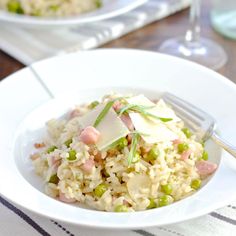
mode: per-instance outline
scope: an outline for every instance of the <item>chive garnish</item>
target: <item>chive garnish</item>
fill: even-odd
[[[107,103],[104,108],[100,113],[94,123],[93,126],[96,128],[100,123],[109,111],[115,102],[121,99],[122,99],[122,97],[118,97],[118,98],[112,100]]]
[[[115,101],[109,101],[101,112],[98,116],[96,120],[95,121],[93,126],[96,128],[100,123],[109,111],[110,109],[113,105]]]
[[[130,134],[137,134],[141,136],[151,136],[149,134],[141,132],[137,130],[133,130],[135,131],[131,131]]]
[[[140,113],[142,115],[147,118],[151,118],[149,117],[160,120],[163,122],[167,122],[172,120],[172,118],[167,118],[159,117],[145,110],[147,110],[152,108],[155,106],[145,106],[133,104],[129,104],[125,106],[119,111],[119,116],[123,114],[125,112],[131,111]]]
[[[143,110],[154,108],[154,106],[145,106],[133,104],[129,104],[125,106],[119,111],[119,116],[120,116],[124,113],[130,110],[144,109]]]
[[[128,163],[129,167],[132,162],[135,156],[136,152],[137,146],[140,136],[138,133],[133,133],[132,138],[131,146],[130,151],[128,157]]]

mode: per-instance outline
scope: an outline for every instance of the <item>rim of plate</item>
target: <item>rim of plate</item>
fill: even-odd
[[[94,22],[111,18],[125,13],[130,11],[147,2],[149,0],[116,0],[116,2],[111,4],[113,8],[111,10],[105,9],[109,6],[105,5],[99,9],[95,10],[91,12],[82,14],[78,16],[72,16],[56,18],[57,17],[45,18],[41,18],[33,16],[22,15],[10,13],[4,10],[0,10],[0,21],[13,24],[18,24],[28,26],[65,26],[81,24]],[[104,3],[107,4],[109,3]]]
[[[102,212],[91,210],[78,208],[78,214],[84,215],[82,213],[91,214],[91,217],[101,217],[104,219],[113,218],[113,223],[109,222],[104,222],[97,223],[86,221],[87,222],[81,221],[78,222],[78,218],[72,220],[67,218],[62,215],[58,216],[53,213],[55,212],[47,212],[37,209],[33,209],[8,196],[4,196],[9,200],[22,207],[38,214],[49,218],[53,218],[67,223],[91,227],[98,228],[102,228],[131,229],[156,226],[159,224],[148,223],[146,219],[147,217],[153,218],[157,215],[157,211],[161,211],[165,208],[166,209],[172,209],[174,204],[172,205],[157,209],[146,211],[137,212],[131,213],[120,213]],[[156,54],[157,56],[166,60],[174,61],[183,65],[183,63],[187,65],[195,70],[199,70],[205,73],[204,74],[213,76],[217,80],[224,82],[225,86],[232,87],[236,94],[236,85],[221,75],[195,63],[190,62],[185,60],[161,54],[139,50],[128,49],[100,49],[87,52],[80,53],[81,56],[84,53],[94,53],[95,51],[99,52],[110,51],[111,53],[119,51],[126,51],[134,53],[149,54]],[[209,213],[209,212],[225,205],[230,201],[235,200],[236,196],[236,190],[231,196],[226,199],[222,199],[218,202],[208,206],[193,213],[191,215],[187,214],[180,219],[176,218],[177,219],[162,224],[160,225],[171,224],[176,223],[182,221],[195,218],[202,215]],[[35,189],[37,195],[49,201],[52,206],[60,206],[63,208],[73,209],[73,206],[69,206],[63,203],[55,204],[55,200],[48,197],[44,194]],[[227,169],[227,172],[231,170],[225,165],[226,161],[225,153],[223,153],[220,167],[214,176],[222,175],[222,170]],[[207,186],[213,182],[216,177],[213,177],[211,181],[204,188],[190,197],[192,202],[197,199],[200,193],[207,191]],[[136,220],[128,224],[122,226],[118,220],[123,218],[128,219],[133,218]],[[175,203],[176,206],[188,202],[187,198]],[[36,63],[54,60],[56,57],[48,59]],[[65,58],[72,56],[71,55],[60,56]],[[142,219],[144,215],[146,218]],[[20,73],[21,71],[15,73]],[[28,182],[25,180],[26,184]]]

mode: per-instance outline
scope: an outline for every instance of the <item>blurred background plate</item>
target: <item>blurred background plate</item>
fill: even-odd
[[[103,6],[100,8],[94,11],[75,16],[65,17],[42,17],[22,15],[18,14],[14,14],[1,10],[0,11],[0,21],[6,24],[15,25],[17,24],[21,27],[40,27],[40,28],[60,26],[68,26],[82,24],[106,19],[117,16],[121,14],[125,13],[139,6],[148,1],[149,0],[103,0]]]

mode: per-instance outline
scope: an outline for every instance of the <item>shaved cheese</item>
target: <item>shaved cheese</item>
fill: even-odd
[[[167,127],[165,123],[164,123],[160,120],[152,118],[146,118],[140,114],[138,113],[133,113],[135,112],[129,114],[134,126],[137,131],[141,133],[141,135],[145,142],[150,143],[150,144],[155,143],[174,140],[178,138],[177,134],[176,134]],[[139,96],[132,97],[128,99],[127,100],[129,104],[134,104],[136,105],[149,106],[154,108],[147,109],[148,112],[156,116],[163,118],[170,118],[173,120],[168,122],[175,122],[180,120],[181,119],[177,117],[172,109],[168,107],[162,99],[161,98],[157,104],[156,104],[152,102],[147,98],[143,95],[137,95]]]
[[[142,94],[128,98],[127,100],[129,104],[133,104],[147,106],[154,106],[156,105],[152,102]]]
[[[176,116],[175,112],[161,99],[159,100],[157,104],[154,103],[147,98],[143,95],[142,94],[137,96],[127,99],[127,100],[129,104],[134,104],[138,105],[154,107],[146,110],[148,111],[148,112],[156,116],[163,118],[171,118],[172,120],[168,122],[173,122],[180,121],[180,118]]]
[[[112,107],[109,111],[96,128],[100,133],[101,135],[99,140],[97,144],[95,145],[97,146],[99,150],[103,150],[114,142],[130,133],[130,132],[125,125],[117,115],[115,111],[114,111]],[[106,104],[100,104],[91,111],[79,118],[79,123],[82,128],[86,128],[88,126],[93,126],[94,123],[100,113],[104,108]]]
[[[140,114],[138,113],[130,113],[129,115],[131,119],[136,130],[141,133],[141,135],[145,142],[149,143],[149,144],[167,141],[171,141],[176,139],[178,138],[177,134],[176,134],[166,127],[165,124],[164,124],[160,122],[156,122],[149,119],[147,119]]]
[[[160,99],[156,105],[156,106],[153,110],[154,114],[159,117],[170,118],[172,118],[172,122],[176,122],[181,120],[180,118],[176,116],[175,112],[168,106],[167,105],[164,101],[165,100]],[[152,114],[152,111],[151,112]]]

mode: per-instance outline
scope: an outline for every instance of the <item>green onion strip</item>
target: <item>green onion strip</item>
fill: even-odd
[[[115,99],[110,101],[106,104],[104,108],[100,113],[96,119],[93,125],[96,128],[104,118],[107,114],[115,102],[123,98],[121,97],[119,97]]]
[[[164,122],[167,122],[172,120],[172,118],[167,118],[159,117],[151,113],[146,111],[147,110],[152,108],[155,106],[145,106],[133,104],[129,104],[125,106],[119,111],[119,116],[123,115],[122,114],[126,112],[131,111],[137,112],[144,116],[146,118],[151,118],[149,117],[160,120]]]
[[[130,151],[128,157],[128,165],[130,165],[131,164],[133,159],[135,156],[138,142],[140,138],[140,135],[137,133],[133,133],[132,138],[131,146],[130,147]]]

